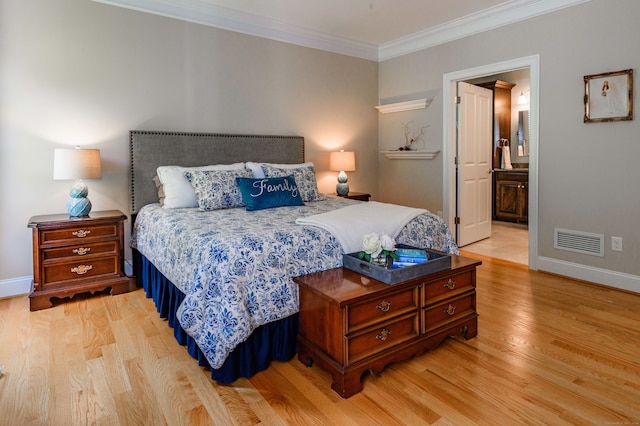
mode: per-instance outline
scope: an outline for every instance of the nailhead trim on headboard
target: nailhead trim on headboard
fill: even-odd
[[[304,137],[298,136],[245,135],[197,133],[131,130],[130,135],[130,189],[131,213],[136,214],[143,205],[158,201],[157,190],[153,181],[158,166],[166,165],[197,166],[251,161],[289,164],[305,162]]]

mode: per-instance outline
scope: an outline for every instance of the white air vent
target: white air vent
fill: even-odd
[[[604,235],[600,234],[588,233],[579,231],[562,229],[555,228],[554,233],[554,248],[564,250],[585,254],[604,257]]]

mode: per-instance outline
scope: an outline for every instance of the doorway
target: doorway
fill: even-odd
[[[537,236],[538,214],[538,105],[539,87],[539,55],[526,57],[489,65],[448,73],[443,76],[443,99],[451,100],[444,103],[443,144],[444,171],[443,184],[443,218],[452,229],[456,229],[456,202],[457,198],[456,165],[457,158],[456,143],[456,106],[455,99],[457,82],[528,68],[530,73],[530,90],[529,94],[530,122],[529,165],[529,187],[528,264],[530,269],[537,269]]]
[[[477,254],[521,264],[528,265],[528,230],[527,225],[518,223],[499,221],[494,221],[492,224],[491,237],[459,248],[460,250],[468,253]]]

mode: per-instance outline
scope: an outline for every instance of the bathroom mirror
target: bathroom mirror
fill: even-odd
[[[518,133],[518,138],[517,155],[521,157],[529,155],[529,110],[519,110]]]

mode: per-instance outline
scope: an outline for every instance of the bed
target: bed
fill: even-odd
[[[295,355],[298,324],[298,289],[292,277],[341,266],[345,245],[328,230],[318,226],[296,223],[304,218],[321,217],[340,209],[359,208],[360,201],[320,194],[317,190],[313,165],[304,161],[304,138],[295,136],[229,135],[218,134],[130,131],[131,172],[131,212],[133,225],[131,243],[137,285],[154,301],[160,316],[167,319],[176,339],[201,365],[211,369],[212,380],[229,383],[240,377],[249,377],[268,367],[272,360],[287,361]],[[456,253],[458,249],[445,223],[434,214],[417,212],[402,228],[396,238],[397,242]],[[232,179],[239,186],[261,182],[278,183],[278,189],[288,189],[286,201],[268,199],[267,204],[255,207],[244,191],[239,197],[230,187],[219,190],[218,182]],[[171,204],[170,196],[162,192],[169,185],[158,178],[173,166],[187,167],[187,173],[178,167],[179,173],[191,180],[191,188],[196,194],[196,205]],[[206,165],[226,165],[214,170],[190,169]],[[217,195],[228,192],[236,195],[224,198]]]

